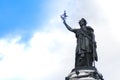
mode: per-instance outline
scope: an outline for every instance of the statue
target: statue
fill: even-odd
[[[75,59],[75,68],[78,68],[88,66],[93,66],[94,61],[97,61],[98,59],[96,49],[96,46],[97,48],[95,39],[94,30],[89,26],[87,26],[87,22],[83,17],[79,22],[79,24],[81,28],[79,29],[72,29],[66,22],[66,18],[67,16],[65,10],[63,15],[61,15],[61,19],[62,18],[64,24],[68,30],[75,33],[77,40],[76,52]]]

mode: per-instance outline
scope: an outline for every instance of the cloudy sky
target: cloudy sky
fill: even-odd
[[[118,0],[0,0],[0,80],[64,80],[64,79],[74,67],[74,63],[75,51],[76,42],[75,35],[67,30],[63,24],[61,18],[60,20],[60,15],[63,14],[64,10],[66,10],[68,15],[67,22],[72,28],[79,28],[78,21],[83,17],[88,21],[88,25],[94,28],[96,37],[97,45],[97,50],[99,58],[99,60],[96,64],[96,68],[97,67],[99,72],[103,74],[105,80],[117,80],[119,79],[120,65],[119,60],[120,62],[120,48],[120,36],[119,38],[120,30],[120,23],[119,25],[120,17],[120,12],[119,5],[120,1]]]

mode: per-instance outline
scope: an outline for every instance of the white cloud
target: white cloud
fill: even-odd
[[[107,21],[108,30],[110,30],[110,33],[114,40],[117,40],[115,41],[120,42],[120,38],[118,36],[119,33],[120,35],[119,31],[120,27],[118,26],[120,26],[119,21],[120,17],[119,13],[120,15],[119,5],[120,1],[118,0],[110,0],[112,1],[106,0],[97,0],[96,3],[97,1],[100,7],[104,13],[105,17],[106,15]]]
[[[0,66],[1,64],[0,69],[0,79],[5,79],[16,78],[18,75],[18,78],[23,78],[20,80],[36,80],[43,79],[49,76],[50,75],[54,76],[56,74],[57,74],[56,76],[63,75],[63,79],[67,72],[64,71],[66,70],[63,70],[67,68],[67,65],[65,66],[63,66],[64,64],[69,64],[71,67],[71,69],[73,65],[68,63],[67,60],[69,60],[72,62],[69,63],[74,62],[71,59],[73,53],[75,48],[74,42],[74,38],[72,38],[73,36],[68,34],[68,32],[61,28],[61,26],[58,26],[58,22],[57,25],[53,18],[53,21],[49,23],[46,26],[42,31],[38,31],[34,33],[32,38],[29,41],[27,45],[30,45],[28,46],[27,47],[25,43],[18,43],[21,37],[9,39],[4,39],[0,40],[0,53],[4,55],[4,57],[2,61],[1,59]],[[61,20],[60,23],[62,24]],[[58,74],[59,72],[61,74]],[[59,20],[58,18],[57,20]],[[72,44],[72,48],[71,46]],[[68,56],[69,54],[69,58]],[[68,69],[70,69],[69,67]],[[49,27],[50,26],[52,27]],[[74,61],[74,58],[73,59]],[[63,72],[65,73],[62,73]]]

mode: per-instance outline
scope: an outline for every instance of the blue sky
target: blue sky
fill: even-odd
[[[63,14],[64,10],[66,10],[68,16],[67,19],[67,23],[73,28],[79,28],[78,22],[83,16],[87,21],[89,26],[93,27],[94,28],[97,44],[98,61],[96,64],[98,71],[102,73],[105,79],[106,80],[116,80],[119,78],[119,74],[120,70],[119,71],[120,63],[119,65],[120,57],[119,59],[120,53],[120,48],[119,50],[120,44],[120,38],[118,34],[120,34],[120,29],[119,18],[120,20],[119,0],[91,0],[93,1],[87,0],[0,0],[0,80],[64,80],[65,76],[67,76],[69,72],[73,69],[74,65],[74,61],[76,42],[75,35],[67,30],[63,24],[61,18],[60,20],[60,15]]]
[[[24,39],[22,40],[27,40],[28,37],[29,36],[30,36],[32,31],[36,30],[38,26],[38,24],[41,24],[41,27],[44,22],[45,21],[46,21],[48,17],[50,17],[49,13],[47,12],[51,10],[47,9],[49,8],[49,6],[47,2],[51,1],[49,0],[0,0],[0,12],[1,10],[0,15],[0,38],[2,38],[8,35],[9,34],[14,35],[18,34],[16,35],[22,35]],[[27,37],[26,39],[24,38]],[[26,36],[27,34],[28,36]]]

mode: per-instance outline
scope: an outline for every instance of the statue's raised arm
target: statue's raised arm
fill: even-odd
[[[68,30],[74,32],[74,28],[73,30],[66,22],[66,18],[69,16],[66,15],[66,11],[65,10],[63,15],[61,15],[61,19],[62,19],[64,24]]]

